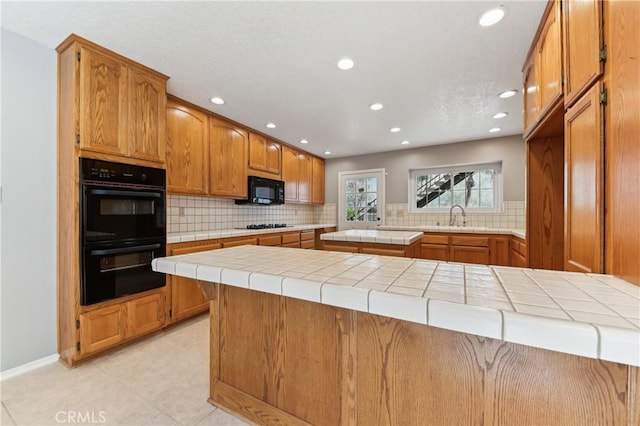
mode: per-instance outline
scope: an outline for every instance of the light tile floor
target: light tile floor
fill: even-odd
[[[199,317],[92,361],[70,369],[58,362],[0,383],[0,396],[2,405],[0,425],[58,425],[62,424],[141,425],[247,425],[242,421],[208,403],[208,365],[209,361],[208,332],[208,316]]]

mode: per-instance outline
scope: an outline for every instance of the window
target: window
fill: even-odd
[[[339,172],[339,188],[338,225],[339,229],[371,229],[384,224],[384,212],[385,208],[384,197],[384,184],[385,174],[384,169]]]
[[[453,205],[461,205],[468,211],[498,212],[502,210],[502,162],[489,163],[431,167],[427,168],[409,170],[409,211],[416,213],[448,211]]]

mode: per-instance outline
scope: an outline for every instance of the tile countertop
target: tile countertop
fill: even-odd
[[[422,226],[418,225],[414,226],[402,226],[382,225],[377,227],[377,229],[382,230],[414,231],[427,232],[459,233],[473,233],[496,234],[501,234],[512,235],[520,238],[525,239],[525,230],[521,229],[492,228],[486,227],[474,227],[440,226],[426,225]]]
[[[154,271],[246,288],[394,318],[432,326],[575,355],[640,366],[640,287],[609,275],[605,275],[450,263],[404,258],[262,246],[241,246],[185,255],[154,259],[152,265]]]
[[[254,235],[270,233],[282,232],[335,227],[335,224],[308,224],[306,225],[295,225],[282,228],[250,229],[229,229],[202,231],[171,233],[167,233],[167,244],[202,240],[234,237]]]
[[[320,235],[321,240],[355,242],[361,242],[378,243],[404,245],[409,245],[418,240],[422,237],[423,233],[418,231],[398,231],[376,230],[357,230],[353,229],[344,231],[325,233]]]

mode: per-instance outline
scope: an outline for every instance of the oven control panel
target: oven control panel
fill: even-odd
[[[164,169],[160,169],[126,164],[109,162],[95,159],[80,158],[81,177],[83,181],[105,181],[117,183],[139,184],[144,185],[160,186],[164,187],[166,184],[166,173]]]

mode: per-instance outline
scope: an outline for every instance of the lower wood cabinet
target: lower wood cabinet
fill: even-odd
[[[510,258],[510,262],[511,266],[518,267],[528,267],[527,255],[527,251],[525,243],[523,239],[516,237],[512,237],[511,242]]]
[[[480,247],[456,245],[451,245],[451,252],[450,261],[454,262],[469,263],[488,265],[490,255],[488,247]]]
[[[418,240],[409,245],[391,244],[371,243],[338,241],[322,241],[322,249],[328,251],[334,251],[356,253],[370,254],[386,256],[392,256],[414,258],[419,257],[420,245],[420,241]]]
[[[511,265],[510,252],[510,246],[511,236],[487,234],[475,234],[425,233],[421,239],[419,258],[441,261],[506,266]]]
[[[161,329],[166,323],[164,303],[165,299],[164,291],[128,300],[124,302],[79,314],[79,324],[80,334],[78,348],[81,356],[91,354],[115,346],[124,341]]]
[[[169,276],[171,300],[169,315],[170,321],[173,322],[193,316],[208,309],[208,300],[197,285],[197,280],[172,275]],[[170,256],[188,254],[203,251],[218,249],[222,246],[219,242],[210,244],[187,247],[179,247],[175,248],[169,247],[168,252]]]

